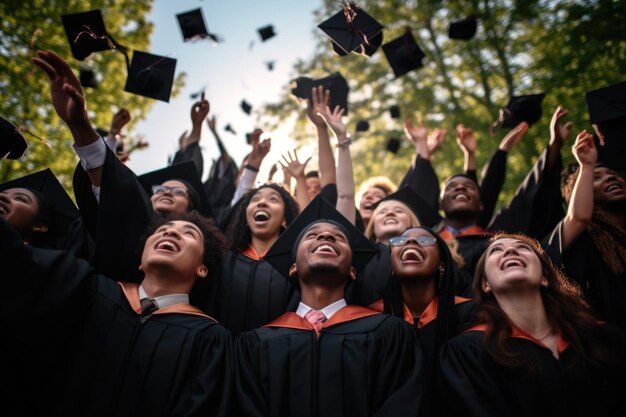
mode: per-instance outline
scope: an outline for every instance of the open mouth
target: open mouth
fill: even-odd
[[[516,258],[512,258],[504,261],[501,265],[501,270],[505,270],[514,267],[524,267],[527,265],[520,259]]]
[[[172,252],[175,253],[180,251],[180,249],[178,245],[174,242],[170,240],[163,240],[159,242],[155,245],[155,249],[162,251]]]
[[[271,216],[265,211],[261,210],[260,210],[255,213],[254,213],[253,217],[256,222],[264,222],[269,220]]]
[[[414,248],[406,248],[401,252],[400,257],[401,261],[404,262],[423,262],[425,258],[423,253],[418,250]]]
[[[383,221],[383,225],[392,224],[397,224],[399,223],[397,219],[392,217],[393,218],[388,218]]]
[[[452,198],[454,199],[452,200],[459,201],[465,202],[470,200],[469,196],[465,194],[461,193],[456,195]]]
[[[158,200],[159,204],[160,203],[174,204],[174,200],[172,198],[168,197],[163,197]]]
[[[623,188],[620,184],[614,183],[605,188],[605,191],[608,192],[612,192],[618,190],[622,190]]]
[[[331,245],[327,244],[321,244],[313,249],[312,253],[323,253],[337,255],[338,253],[336,249],[336,248]]]

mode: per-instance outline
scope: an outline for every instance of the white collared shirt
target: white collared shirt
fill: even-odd
[[[184,293],[176,293],[174,294],[169,294],[153,298],[156,302],[159,308],[164,308],[176,304],[182,303],[189,304],[189,295]],[[140,300],[147,298],[151,298],[140,284],[139,289],[139,296]]]
[[[341,299],[327,306],[320,310],[325,316],[328,320],[339,310],[347,305],[345,299]],[[312,308],[305,304],[300,302],[296,312],[296,314],[303,318]]]

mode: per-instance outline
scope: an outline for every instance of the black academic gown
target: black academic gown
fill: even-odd
[[[205,192],[208,198],[212,213],[215,220],[216,224],[220,225],[227,216],[231,208],[231,203],[237,187],[236,183],[238,174],[238,169],[231,157],[225,170],[220,177],[219,168],[220,160],[215,161],[212,168],[209,176],[204,183]]]
[[[24,397],[28,399],[31,415],[54,416],[186,416],[229,415],[231,379],[231,340],[228,331],[190,304],[178,304],[160,309],[143,322],[139,315],[140,308],[137,284],[122,285],[101,275],[95,275],[87,262],[76,259],[70,252],[39,249],[25,246],[14,231],[0,218],[0,262],[3,266],[4,289],[0,294],[1,321],[7,344],[15,354],[12,371],[19,372],[23,383]]]
[[[420,416],[427,400],[423,394],[424,380],[422,354],[411,330],[401,319],[356,306],[345,306],[324,323],[318,338],[311,324],[294,313],[287,313],[263,328],[242,334],[236,342],[237,396],[237,416],[359,417],[364,416]]]
[[[201,179],[203,175],[204,165],[204,159],[202,154],[202,150],[200,146],[199,141],[197,141],[190,144],[183,150],[180,149],[176,152],[169,165],[174,165],[186,162],[187,161],[192,161],[194,164],[198,173],[198,174]]]
[[[586,230],[579,236],[566,248],[562,248],[562,235],[563,223],[561,222],[554,230],[552,234],[543,241],[542,245],[553,262],[564,269],[565,275],[574,280],[583,291],[585,298],[597,312],[600,318],[619,327],[622,331],[626,332],[626,273],[616,275],[603,261],[600,252]]]
[[[300,300],[300,296],[297,290],[277,271],[264,259],[258,260],[251,259],[238,250],[232,250],[226,253],[220,274],[216,277],[210,302],[212,306],[208,306],[210,314],[214,317],[235,336],[243,332],[263,326],[275,319],[287,311],[295,310]]]
[[[529,375],[529,367],[525,366],[521,369],[506,368],[496,363],[488,356],[483,343],[484,330],[477,328],[461,334],[450,340],[443,348],[440,357],[440,391],[446,416],[505,417],[513,416],[528,417],[625,416],[626,412],[624,393],[626,389],[623,376],[606,369],[599,369],[588,363],[590,376],[586,378],[575,376],[567,370],[574,357],[572,350],[563,339],[559,339],[560,356],[557,360],[549,349],[533,338],[524,334],[514,335],[507,342],[511,349],[521,352],[534,364],[537,372]],[[623,357],[624,347],[624,334],[614,327],[605,326],[605,342]]]

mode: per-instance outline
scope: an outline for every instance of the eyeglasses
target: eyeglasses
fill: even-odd
[[[395,237],[390,239],[389,242],[391,246],[402,246],[406,245],[409,241],[413,241],[421,246],[433,246],[436,242],[436,238],[429,236],[422,236],[414,237],[401,236]]]
[[[188,190],[182,187],[170,187],[162,185],[153,185],[152,188],[152,193],[155,194],[162,194],[168,192],[176,196],[185,196],[188,194]]]

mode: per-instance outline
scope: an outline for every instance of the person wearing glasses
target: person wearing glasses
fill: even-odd
[[[469,299],[454,295],[457,277],[457,266],[445,241],[431,229],[417,226],[409,228],[400,235],[389,239],[391,271],[391,277],[388,282],[383,297],[369,306],[374,310],[402,318],[414,329],[422,349],[428,377],[432,382],[437,358],[441,346],[449,339],[457,334],[459,326],[470,319],[474,303]],[[438,401],[433,401],[431,406],[435,407]]]

